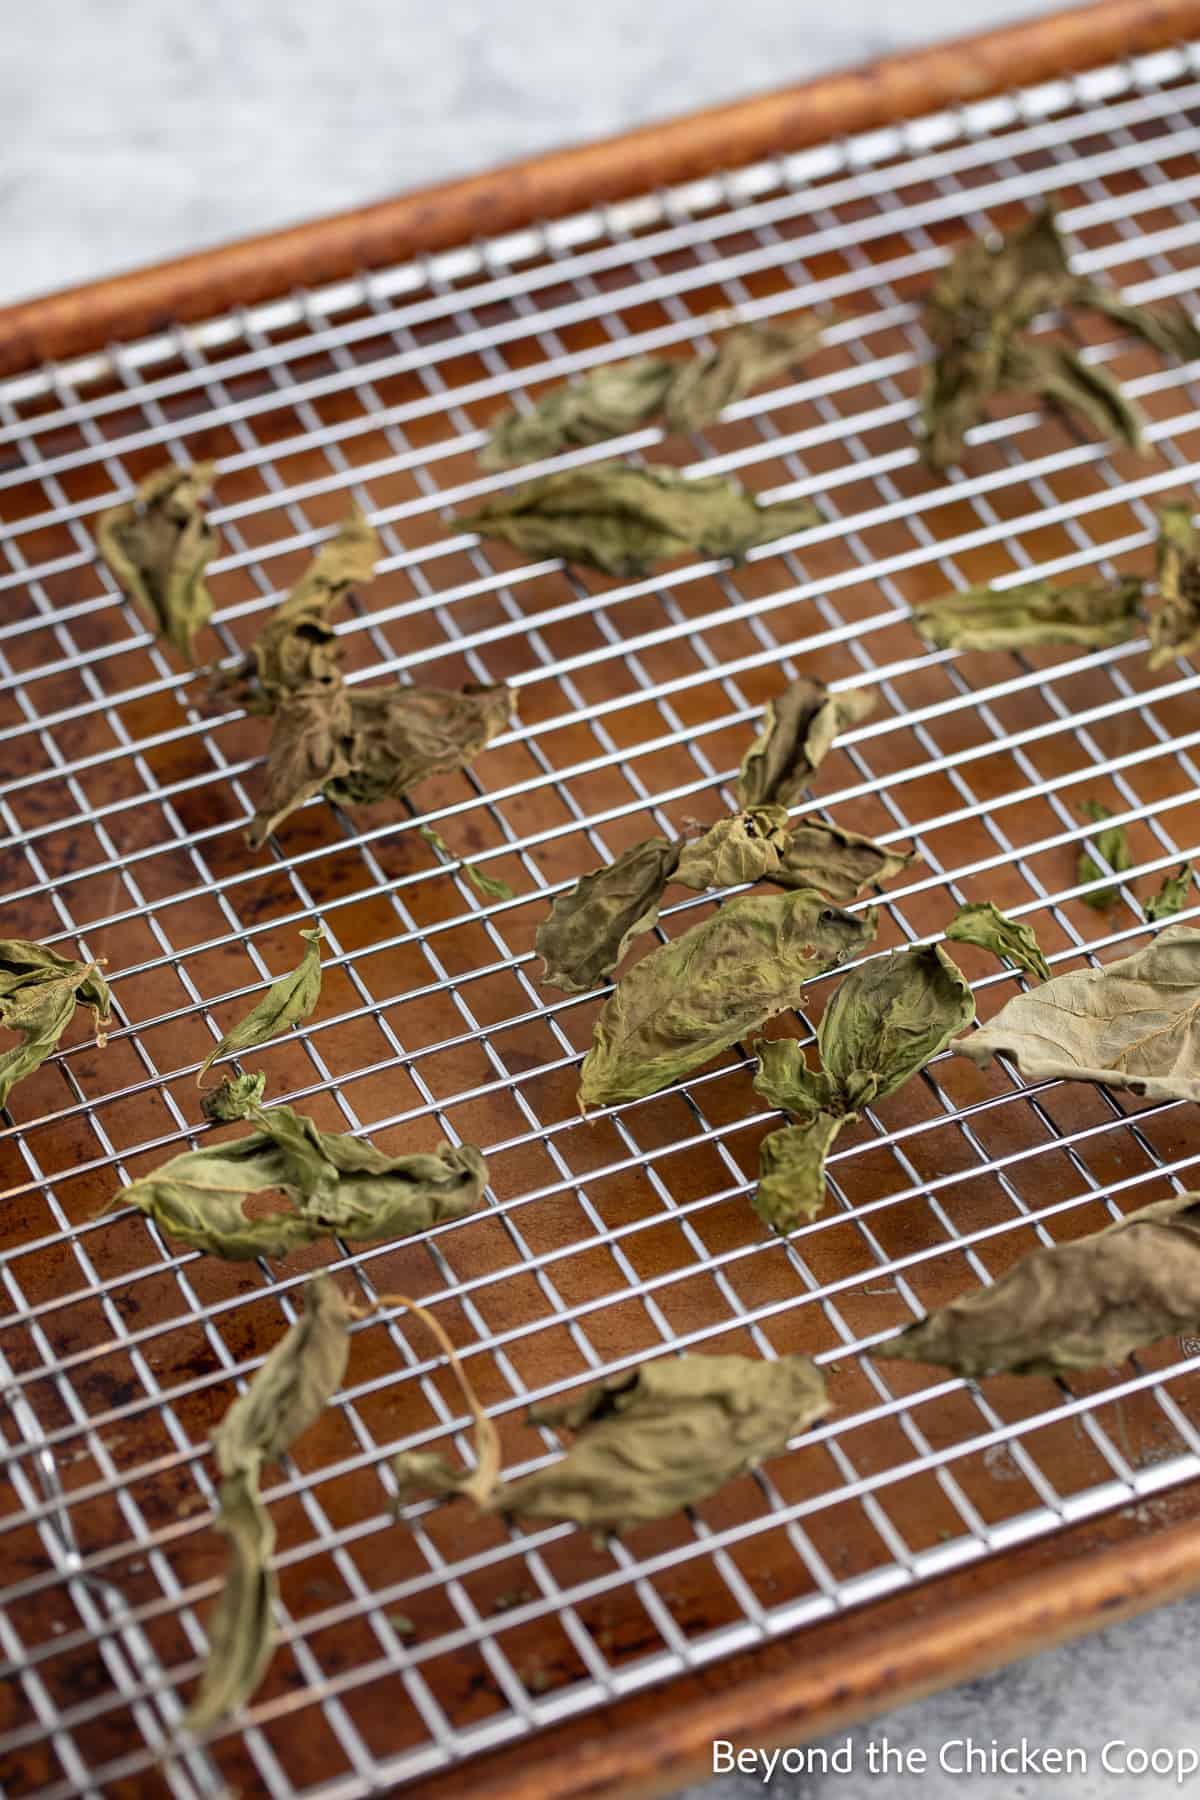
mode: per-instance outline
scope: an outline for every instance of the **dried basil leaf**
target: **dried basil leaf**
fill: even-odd
[[[278,1460],[301,1434],[315,1422],[344,1379],[349,1353],[348,1326],[352,1315],[335,1281],[321,1274],[305,1284],[301,1316],[274,1347],[246,1389],[231,1405],[214,1436],[214,1451],[220,1472],[226,1476],[255,1471],[264,1463]]]
[[[110,990],[96,963],[82,963],[29,940],[0,940],[0,1024],[21,1036],[23,1042],[0,1055],[0,1107],[5,1106],[14,1087],[42,1064],[56,1048],[79,1003],[88,1006],[94,1015],[97,1046],[103,1047],[111,1015]]]
[[[984,586],[949,595],[913,611],[913,624],[923,637],[937,648],[981,651],[1016,650],[1049,644],[1069,644],[1100,648],[1126,641],[1140,630],[1137,611],[1143,585],[1139,578],[1126,577],[1111,581],[1096,581],[1056,586],[1038,580],[1003,589]]]
[[[401,796],[423,779],[465,767],[507,724],[516,707],[513,692],[504,685],[467,684],[459,691],[403,686],[354,690],[350,696],[351,741],[347,755],[349,768],[326,779],[325,791],[329,799],[358,805]]]
[[[770,881],[789,888],[814,887],[840,904],[847,904],[872,886],[886,882],[919,859],[919,853],[894,850],[841,827],[810,818],[792,827],[786,839],[778,867],[770,874]]]
[[[543,960],[543,980],[569,993],[584,992],[610,978],[634,937],[652,928],[657,918],[662,894],[678,863],[680,847],[657,835],[633,845],[611,864],[583,876],[570,891],[555,898],[548,916],[538,927],[534,948]]]
[[[1159,509],[1159,536],[1157,546],[1157,570],[1160,593],[1160,604],[1150,622],[1151,651],[1147,666],[1156,669],[1175,659],[1193,655],[1200,647],[1200,548],[1197,544],[1190,503],[1176,500]]]
[[[324,689],[341,686],[340,649],[331,618],[353,587],[372,581],[381,548],[376,534],[356,505],[339,527],[336,535],[321,546],[309,566],[261,632],[244,662],[235,668],[216,672],[215,687],[221,692],[231,689],[237,702],[251,712],[272,712],[291,696],[313,688]]]
[[[209,1622],[209,1652],[202,1684],[184,1723],[193,1731],[211,1726],[251,1696],[269,1664],[274,1638],[273,1609],[276,1586],[269,1563],[275,1540],[273,1525],[257,1491],[261,1466],[282,1456],[292,1442],[314,1423],[344,1378],[349,1352],[348,1326],[351,1314],[337,1286],[326,1276],[317,1276],[305,1286],[303,1314],[272,1351],[243,1394],[231,1405],[214,1437],[214,1452],[222,1476],[217,1527],[231,1539],[233,1558],[222,1594]]]
[[[1168,1335],[1196,1333],[1200,1328],[1200,1196],[1192,1192],[1147,1206],[1100,1231],[1070,1243],[1036,1249],[993,1285],[970,1292],[874,1348],[875,1357],[938,1363],[970,1378],[1003,1372],[1055,1375],[1116,1364],[1134,1351]]]
[[[874,935],[877,916],[872,908],[860,920],[835,908],[812,889],[766,897],[746,896],[732,901],[676,939],[637,962],[606,1002],[595,1024],[593,1044],[584,1061],[579,1092],[581,1108],[646,1096],[680,1079],[758,1027],[776,1013],[798,1003],[805,981],[862,950]]]
[[[874,708],[875,697],[862,689],[848,689],[831,696],[820,681],[800,675],[776,699],[765,704],[763,727],[743,759],[737,784],[738,803],[744,810],[774,804],[788,807],[799,798],[840,732],[864,720]]]
[[[271,733],[257,811],[245,835],[251,848],[258,848],[288,815],[324,789],[327,783],[351,773],[352,725],[350,697],[343,687],[338,685],[328,688],[313,687],[282,700],[272,713]]]
[[[572,447],[591,445],[635,430],[661,415],[668,431],[695,431],[716,419],[729,403],[748,394],[818,348],[823,330],[817,319],[808,316],[789,326],[741,326],[722,335],[714,352],[686,360],[642,357],[595,369],[575,383],[552,389],[530,413],[508,412],[494,421],[491,439],[479,458],[484,468],[497,469],[542,459]]]
[[[356,1243],[406,1236],[472,1211],[487,1181],[487,1164],[473,1145],[441,1146],[436,1155],[416,1153],[391,1158],[359,1138],[321,1132],[310,1120],[281,1105],[266,1110],[250,1105],[245,1113],[259,1129],[234,1141],[183,1153],[116,1194],[103,1211],[127,1204],[138,1208],[170,1236],[190,1246],[234,1260],[282,1256],[331,1234]],[[251,1194],[282,1190],[294,1209],[247,1218],[242,1204]]]
[[[1070,971],[1010,1000],[984,1028],[954,1042],[951,1049],[984,1067],[997,1052],[1012,1058],[1028,1082],[1057,1078],[1095,1081],[1149,1098],[1200,1099],[1200,931],[1178,923],[1160,931],[1152,943],[1132,955],[1099,968]]]
[[[612,462],[553,473],[491,498],[474,514],[455,515],[459,530],[499,538],[532,557],[560,557],[621,578],[638,578],[659,562],[685,553],[740,561],[752,548],[821,523],[819,513],[807,499],[763,505],[731,479],[719,476],[691,480],[665,466],[648,469]]]
[[[501,878],[487,874],[464,860],[455,858],[444,838],[432,827],[419,827],[419,833],[439,854],[459,863],[464,875],[484,898],[496,900],[510,900],[514,898],[513,890]]]
[[[968,982],[939,944],[892,952],[855,967],[837,986],[817,1030],[821,1071],[810,1071],[800,1045],[792,1040],[758,1044],[761,1064],[754,1083],[757,1092],[798,1119],[795,1137],[781,1131],[765,1141],[767,1184],[755,1195],[755,1211],[778,1231],[790,1230],[800,1217],[812,1216],[824,1204],[824,1155],[843,1121],[857,1116],[864,1106],[887,1097],[928,1063],[974,1016],[974,1001]]]
[[[193,661],[193,638],[211,617],[212,602],[203,573],[216,548],[216,535],[204,514],[203,499],[212,482],[213,463],[205,462],[185,467],[170,465],[151,474],[139,486],[134,498],[101,514],[96,533],[100,552],[119,584],[157,635],[165,637],[189,663]]]
[[[1099,854],[1113,872],[1120,873],[1132,867],[1132,856],[1123,826],[1111,826],[1106,830],[1092,834],[1092,840]],[[1109,887],[1079,896],[1085,904],[1102,911],[1111,908],[1120,898],[1118,887]],[[1080,884],[1100,880],[1105,873],[1086,850],[1080,852],[1077,865],[1077,880]],[[1080,804],[1080,812],[1095,824],[1102,824],[1113,816],[1108,808],[1099,802],[1090,799]]]
[[[824,1379],[810,1358],[792,1355],[770,1362],[739,1356],[686,1355],[651,1362],[588,1389],[577,1401],[560,1406],[531,1408],[531,1422],[569,1430],[575,1439],[563,1458],[515,1482],[497,1485],[481,1503],[488,1511],[523,1517],[564,1520],[598,1531],[622,1531],[703,1501],[726,1482],[786,1448],[790,1439],[829,1410]],[[405,1494],[421,1488],[427,1470],[435,1493],[460,1492],[462,1484],[439,1458],[418,1455],[395,1459]]]
[[[1173,305],[1151,310],[1126,304],[1116,291],[1073,276],[1051,204],[1008,236],[974,240],[963,247],[935,280],[927,303],[926,324],[935,347],[935,358],[927,376],[921,409],[926,459],[937,469],[960,458],[966,432],[984,418],[990,399],[1006,391],[1032,392],[1066,415],[1076,414],[1137,450],[1143,447],[1140,415],[1104,368],[1086,362],[1065,347],[1033,341],[1026,332],[1037,315],[1048,310],[1095,309],[1163,353],[1187,361],[1200,355],[1200,333],[1185,311]]]
[[[227,1123],[246,1119],[254,1108],[260,1106],[265,1091],[266,1077],[263,1073],[250,1072],[237,1076],[229,1076],[201,1096],[201,1110],[205,1117],[214,1123]]]
[[[672,880],[699,891],[757,881],[776,874],[787,839],[787,808],[782,806],[753,807],[716,823],[698,840],[683,844]]]
[[[992,952],[999,958],[1006,959],[1039,981],[1050,980],[1050,971],[1032,927],[1003,915],[992,902],[964,904],[946,929],[945,935],[948,940],[968,943]]]
[[[321,985],[320,943],[325,931],[319,919],[313,929],[299,932],[307,946],[297,967],[274,982],[257,1004],[219,1042],[200,1065],[196,1078],[198,1085],[212,1063],[220,1057],[255,1047],[277,1036],[311,1015],[318,1001]]]
[[[1184,863],[1176,873],[1165,878],[1158,894],[1146,902],[1144,910],[1147,920],[1156,921],[1184,910],[1192,899],[1192,885],[1194,870],[1190,864]]]
[[[270,1563],[275,1543],[275,1528],[258,1495],[256,1471],[241,1471],[224,1479],[219,1488],[216,1526],[230,1541],[232,1559],[220,1597],[208,1621],[209,1650],[199,1690],[183,1721],[188,1730],[201,1731],[219,1722],[256,1691],[272,1656],[275,1634],[273,1611],[278,1588]]]

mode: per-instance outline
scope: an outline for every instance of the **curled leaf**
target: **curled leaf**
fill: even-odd
[[[257,1470],[242,1470],[226,1478],[219,1487],[217,1527],[230,1542],[231,1560],[220,1597],[208,1621],[209,1652],[199,1690],[183,1721],[188,1729],[199,1732],[219,1722],[254,1693],[267,1669],[274,1647],[275,1631],[273,1613],[277,1587],[270,1561],[275,1543],[274,1526],[258,1495]]]
[[[997,1052],[1012,1058],[1028,1082],[1058,1078],[1094,1081],[1148,1098],[1200,1099],[1200,931],[1178,923],[1162,930],[1146,948],[1108,965],[1064,973],[1032,991],[1014,996],[986,1026],[952,1044],[952,1050],[985,1067]]]
[[[205,515],[202,501],[211,483],[213,463],[207,462],[185,467],[170,465],[153,473],[139,485],[134,499],[103,512],[97,524],[97,542],[105,562],[155,633],[166,638],[189,663],[193,660],[193,639],[211,616],[212,602],[203,573],[216,548],[216,536]]]
[[[280,702],[272,713],[271,733],[257,810],[245,836],[251,848],[260,847],[285,818],[336,779],[350,774],[353,743],[352,719],[349,695],[339,682],[330,688],[308,688]]]
[[[354,1243],[407,1236],[474,1210],[488,1178],[485,1161],[475,1147],[442,1145],[436,1156],[419,1152],[391,1158],[359,1138],[321,1132],[310,1120],[281,1105],[265,1110],[250,1105],[246,1113],[259,1130],[230,1142],[184,1153],[115,1194],[104,1211],[126,1204],[137,1207],[168,1235],[193,1247],[234,1260],[281,1256],[332,1234]],[[292,1210],[246,1217],[243,1204],[250,1195],[279,1190],[292,1202]]]
[[[1146,902],[1144,910],[1147,919],[1157,921],[1183,911],[1192,900],[1194,870],[1191,864],[1184,863],[1175,874],[1165,877],[1158,894]]]
[[[634,937],[652,928],[657,918],[662,894],[676,867],[680,847],[657,835],[633,845],[612,863],[582,877],[571,890],[556,897],[547,918],[538,927],[534,947],[544,962],[543,980],[570,993],[584,992],[609,978]]]
[[[534,479],[526,485],[491,497],[476,513],[456,516],[459,530],[502,539],[522,553],[536,557],[560,557],[624,579],[641,577],[656,563],[685,553],[741,560],[751,548],[820,523],[820,515],[807,499],[762,505],[734,481],[720,476],[692,480],[665,466],[648,469],[613,462],[561,471]]]
[[[913,624],[923,637],[938,648],[985,651],[1022,649],[1049,644],[1069,644],[1100,648],[1126,641],[1140,630],[1137,611],[1143,583],[1136,577],[1056,586],[1038,580],[1002,589],[981,587],[955,593],[913,611]]]
[[[1192,656],[1200,646],[1200,548],[1197,544],[1190,503],[1176,500],[1160,508],[1157,562],[1160,603],[1150,623],[1151,652],[1147,662],[1151,669],[1158,669],[1173,659]]]
[[[320,943],[324,933],[319,919],[313,929],[299,932],[307,946],[297,967],[274,982],[257,1004],[220,1041],[200,1065],[196,1078],[198,1085],[212,1063],[220,1057],[256,1047],[270,1039],[281,1035],[293,1025],[309,1017],[317,1004],[321,985]]]
[[[776,875],[787,840],[787,809],[779,805],[752,808],[717,822],[698,840],[683,844],[672,880],[699,891],[748,883]]]
[[[818,1111],[768,1135],[760,1146],[759,1181],[753,1204],[756,1214],[772,1229],[784,1235],[801,1220],[814,1217],[824,1208],[826,1196],[825,1167],[827,1154],[847,1117]]]
[[[1141,413],[1102,364],[1085,361],[1078,353],[1060,345],[1034,344],[1028,341],[1012,345],[1003,363],[1003,386],[1007,389],[1031,393],[1043,401],[1049,410],[1071,421],[1076,414],[1102,437],[1114,440],[1141,454],[1145,452],[1144,424]]]
[[[782,1010],[798,1003],[805,981],[864,949],[875,932],[876,918],[873,908],[860,920],[838,910],[812,890],[801,890],[767,898],[747,896],[732,901],[679,937],[635,963],[607,1001],[596,1022],[593,1043],[583,1064],[579,1095],[582,1108],[646,1096],[682,1078]]]
[[[325,792],[330,798],[343,803],[363,804],[401,796],[423,779],[465,767],[507,724],[515,708],[514,694],[506,687],[468,684],[458,691],[402,686],[354,690],[350,696],[350,745],[346,754],[349,768],[326,779]]]
[[[1121,873],[1132,867],[1132,856],[1123,826],[1112,826],[1090,836],[1100,856],[1113,872]],[[1097,910],[1107,910],[1117,903],[1120,896],[1117,887],[1109,887],[1080,896],[1084,903]],[[1077,879],[1080,884],[1101,880],[1104,872],[1085,849],[1079,853],[1077,868]],[[1110,810],[1100,802],[1089,799],[1080,804],[1080,812],[1095,824],[1103,824],[1112,817]]]
[[[918,853],[895,850],[839,826],[810,818],[793,826],[787,835],[778,866],[768,878],[778,885],[790,888],[814,887],[844,906],[871,887],[888,881],[919,858]]]
[[[875,1357],[938,1363],[970,1378],[1001,1372],[1056,1374],[1117,1364],[1132,1352],[1167,1335],[1194,1335],[1200,1328],[1200,1196],[1192,1192],[1150,1205],[1097,1232],[1067,1244],[1038,1248],[993,1285],[969,1293],[874,1348]]]
[[[791,1438],[829,1410],[823,1376],[809,1357],[789,1356],[768,1362],[737,1355],[687,1355],[655,1360],[588,1389],[578,1400],[561,1406],[531,1408],[531,1422],[568,1430],[574,1438],[565,1456],[515,1482],[497,1485],[483,1504],[487,1510],[522,1517],[568,1520],[593,1530],[621,1532],[703,1501],[729,1480],[786,1449]],[[422,1467],[439,1459],[402,1459],[406,1492],[419,1486]],[[434,1474],[437,1492],[452,1491]]]
[[[744,810],[774,804],[787,807],[798,799],[841,732],[865,719],[875,706],[874,696],[861,689],[848,689],[831,696],[822,682],[801,675],[764,708],[764,724],[742,761],[737,786],[739,804]]]
[[[1032,926],[1016,921],[1001,913],[991,901],[963,905],[944,932],[947,939],[975,945],[1013,963],[1040,982],[1050,980],[1050,972]]]
[[[267,1078],[262,1073],[250,1072],[237,1076],[228,1076],[215,1087],[208,1090],[201,1096],[201,1109],[205,1117],[214,1123],[228,1123],[248,1118],[255,1107],[261,1106]]]
[[[722,335],[713,353],[686,359],[642,357],[596,368],[578,381],[552,389],[529,413],[507,412],[493,423],[491,440],[479,457],[484,468],[496,469],[538,460],[573,447],[590,445],[631,432],[661,416],[668,431],[696,431],[717,418],[727,405],[757,388],[816,349],[823,333],[816,318],[806,317],[790,325],[741,326]]]
[[[0,940],[0,1024],[21,1036],[22,1043],[0,1054],[0,1107],[5,1106],[14,1087],[42,1064],[56,1048],[79,1003],[89,1007],[94,1015],[97,1045],[102,1047],[110,1020],[110,990],[97,965],[64,957],[47,947],[25,940]]]

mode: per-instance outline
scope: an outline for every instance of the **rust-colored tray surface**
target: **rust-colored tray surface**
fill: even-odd
[[[624,1791],[682,1778],[688,1747],[654,1740],[642,1695],[732,1736],[741,1713],[774,1730],[787,1671],[831,1670],[825,1690],[792,1693],[806,1727],[981,1662],[963,1607],[990,1593],[1000,1643],[1024,1648],[1133,1593],[1118,1577],[1068,1578],[1077,1552],[1116,1543],[1145,1599],[1192,1578],[1196,1535],[1155,1535],[1195,1513],[1197,1343],[1169,1340],[1122,1368],[1071,1381],[992,1379],[980,1390],[924,1367],[872,1364],[863,1348],[1037,1246],[1076,1237],[1194,1180],[1194,1123],[1186,1110],[942,1058],[838,1140],[825,1215],[781,1242],[750,1211],[760,1138],[779,1122],[754,1095],[744,1048],[674,1090],[583,1122],[576,1072],[603,994],[571,998],[540,984],[532,937],[552,895],[641,836],[717,818],[762,703],[799,670],[875,693],[876,713],[839,740],[816,787],[822,814],[923,855],[881,898],[881,947],[936,937],[961,901],[989,898],[1034,925],[1056,973],[1145,943],[1144,901],[1200,842],[1194,673],[1182,663],[1150,675],[1142,639],[1100,653],[932,654],[911,629],[910,607],[965,583],[1149,569],[1157,500],[1189,491],[1200,449],[1200,393],[1192,378],[1088,320],[1088,354],[1125,380],[1147,415],[1153,455],[1140,460],[1016,407],[974,432],[964,466],[943,482],[922,468],[912,428],[924,359],[918,298],[951,246],[1057,194],[1078,265],[1140,300],[1194,299],[1200,227],[1200,56],[1184,45],[558,219],[14,375],[0,384],[0,726],[4,773],[1,930],[108,958],[119,1022],[103,1052],[78,1024],[62,1052],[16,1090],[0,1138],[3,1189],[0,1782],[7,1794],[356,1795],[414,1781],[424,1793]],[[426,1335],[395,1313],[356,1328],[345,1388],[265,1487],[279,1536],[280,1651],[252,1705],[202,1745],[175,1739],[224,1565],[208,1446],[215,1422],[293,1316],[305,1275],[328,1264],[351,1291],[422,1296],[454,1338],[519,1474],[559,1453],[525,1406],[672,1350],[817,1355],[836,1410],[800,1442],[696,1509],[603,1547],[567,1527],[524,1528],[418,1503],[394,1524],[389,1456],[400,1447],[470,1454],[461,1397]],[[243,648],[352,500],[376,523],[386,555],[341,627],[352,680],[510,681],[521,717],[467,772],[424,783],[407,807],[305,808],[258,854],[243,844],[262,747],[262,722],[195,710],[195,691],[95,559],[96,515],[165,458],[218,460],[212,659]],[[728,319],[767,320],[813,305],[836,317],[813,361],[688,442],[644,430],[566,461],[616,454],[736,476],[761,496],[815,496],[827,523],[727,565],[707,561],[620,583],[455,536],[446,513],[510,482],[477,463],[490,416],[582,371],[640,351],[703,349]],[[132,1212],[94,1217],[117,1187],[198,1139],[197,1064],[298,948],[297,929],[319,911],[329,935],[316,1017],[257,1056],[272,1095],[393,1151],[467,1139],[487,1152],[492,1184],[480,1213],[412,1242],[316,1252],[267,1268],[181,1254]],[[1134,861],[1109,912],[1089,908],[1076,870],[1090,797],[1126,824]],[[1018,977],[962,949],[984,1018],[1017,990]],[[507,881],[513,900],[481,900],[456,857]],[[676,935],[713,902],[671,898],[660,931]],[[782,1028],[809,1039],[832,984]],[[427,823],[452,847],[442,862],[416,829]]]

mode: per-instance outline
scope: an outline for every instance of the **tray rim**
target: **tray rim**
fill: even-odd
[[[392,264],[667,187],[927,113],[1168,46],[1200,31],[1200,0],[1093,0],[1090,4],[949,41],[566,149],[561,149],[454,180],[0,308],[0,378],[146,336],[173,324],[185,324]]]
[[[1089,4],[950,41],[559,151],[0,308],[0,379],[152,334],[365,272],[765,159],[1172,45],[1200,33],[1200,0],[1094,0]],[[975,1563],[714,1663],[702,1676],[682,1675],[424,1779],[425,1800],[450,1800],[468,1767],[474,1800],[653,1800],[712,1774],[705,1755],[715,1737],[758,1748],[796,1745],[1167,1603],[1200,1587],[1200,1520],[1149,1527],[1099,1549],[1095,1543],[1115,1514],[1112,1510],[988,1558],[989,1585],[971,1594]],[[862,1621],[878,1610],[888,1621],[863,1644]],[[850,1653],[837,1640],[850,1617],[858,1620]],[[665,1715],[646,1722],[661,1701]]]

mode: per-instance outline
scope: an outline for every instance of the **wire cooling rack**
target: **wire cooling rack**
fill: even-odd
[[[922,469],[912,431],[925,342],[916,301],[950,246],[1058,194],[1080,270],[1116,281],[1134,301],[1194,300],[1200,225],[1200,65],[1183,48],[807,152],[29,373],[0,385],[2,930],[107,957],[119,1022],[102,1053],[83,1031],[14,1094],[0,1140],[4,1189],[0,1774],[5,1793],[363,1794],[421,1778],[680,1673],[1119,1506],[1174,1517],[1200,1456],[1189,1386],[1200,1345],[1183,1339],[1078,1383],[999,1379],[978,1390],[929,1369],[871,1363],[863,1346],[1024,1255],[1187,1185],[1196,1154],[1182,1106],[1016,1079],[944,1056],[838,1142],[827,1213],[781,1243],[749,1210],[765,1113],[740,1050],[678,1089],[582,1122],[575,1073],[602,995],[569,998],[539,985],[532,936],[552,894],[644,834],[717,818],[761,704],[800,669],[875,693],[876,714],[839,741],[816,786],[821,813],[923,855],[880,901],[882,946],[935,937],[961,901],[988,898],[1035,924],[1055,972],[1144,942],[1143,902],[1200,842],[1193,670],[1146,671],[1144,639],[1097,654],[930,654],[907,623],[911,605],[968,582],[1149,569],[1157,499],[1188,490],[1200,448],[1196,371],[1165,365],[1094,321],[1086,353],[1116,370],[1147,413],[1153,456],[1139,460],[1018,409],[979,428],[950,482]],[[364,1297],[403,1289],[435,1308],[500,1426],[510,1475],[556,1455],[554,1438],[523,1423],[524,1407],[671,1349],[817,1355],[837,1410],[788,1452],[687,1514],[603,1547],[562,1526],[523,1530],[422,1504],[393,1524],[388,1456],[402,1446],[470,1454],[462,1402],[421,1330],[392,1313],[356,1331],[345,1390],[265,1487],[279,1533],[281,1647],[266,1683],[232,1730],[167,1755],[200,1663],[225,1551],[212,1527],[211,1429],[295,1312],[304,1276],[325,1262]],[[95,560],[95,517],[163,459],[218,458],[215,656],[243,647],[353,500],[380,529],[385,560],[342,628],[350,678],[510,681],[521,717],[468,771],[423,784],[411,809],[306,807],[257,855],[242,843],[262,746],[262,723],[195,710],[196,693]],[[814,306],[833,317],[825,347],[797,378],[735,404],[706,435],[682,444],[648,429],[566,460],[645,455],[736,476],[766,498],[813,494],[828,523],[753,553],[740,570],[709,561],[629,584],[516,558],[450,532],[445,512],[533,471],[484,479],[475,460],[491,415],[581,371],[634,352],[707,345],[719,325]],[[411,1243],[316,1251],[273,1268],[181,1255],[138,1215],[93,1216],[117,1187],[194,1140],[199,1060],[298,949],[297,929],[319,911],[328,930],[322,1003],[307,1027],[256,1056],[272,1095],[392,1150],[467,1139],[486,1150],[493,1180],[482,1211]],[[1092,910],[1076,873],[1087,797],[1109,804],[1134,849],[1113,909]],[[1019,979],[961,949],[985,1019]],[[483,903],[457,858],[508,880],[514,899]],[[661,929],[675,934],[712,902],[672,902]],[[786,1028],[808,1038],[830,984]],[[440,861],[416,831],[426,822],[451,845]]]

